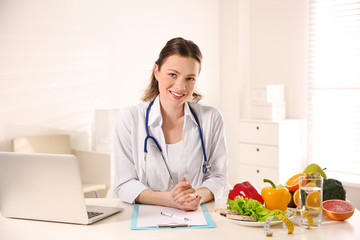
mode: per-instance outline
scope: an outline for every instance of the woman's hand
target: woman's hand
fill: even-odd
[[[185,177],[183,177],[181,181],[170,191],[172,198],[175,203],[177,208],[181,209],[186,211],[197,210],[200,205],[202,197],[196,193],[196,191],[192,186],[191,184],[187,182]]]
[[[171,191],[163,192],[155,191],[148,189],[143,190],[136,199],[136,202],[146,204],[158,205],[176,208],[186,211],[193,211],[198,209],[201,203],[210,201],[214,199],[213,195],[209,189],[205,187],[199,188],[196,192],[190,183],[189,184],[184,177]]]

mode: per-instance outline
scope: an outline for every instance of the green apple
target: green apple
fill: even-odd
[[[327,179],[327,175],[326,174],[323,170],[318,164],[313,163],[309,165],[308,165],[303,172],[305,173],[309,176],[314,173],[318,173],[325,179]]]

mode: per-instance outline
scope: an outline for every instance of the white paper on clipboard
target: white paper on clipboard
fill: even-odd
[[[195,211],[185,211],[173,208],[151,205],[139,205],[139,209],[137,222],[136,226],[140,228],[145,227],[155,227],[159,225],[174,224],[188,224],[191,226],[203,225],[207,225],[207,222],[204,216],[203,212],[201,208]],[[173,214],[180,217],[188,218],[190,221],[183,220],[178,218],[161,215],[161,211]]]

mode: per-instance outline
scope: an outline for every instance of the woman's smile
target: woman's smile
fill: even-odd
[[[184,96],[185,96],[185,94],[181,94],[170,90],[169,92],[173,95],[174,95],[175,98],[180,99]]]

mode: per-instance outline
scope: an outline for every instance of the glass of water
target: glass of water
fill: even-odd
[[[316,176],[312,177],[299,177],[299,204],[298,209],[307,211],[310,214],[313,220],[313,227],[320,227],[322,222],[322,211],[323,189],[323,178],[320,176]],[[304,214],[299,214],[301,215],[300,220],[303,224],[306,222],[306,218]]]

